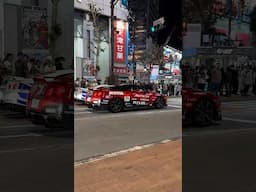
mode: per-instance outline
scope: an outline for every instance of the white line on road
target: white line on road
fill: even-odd
[[[0,139],[7,139],[14,138],[29,137],[39,137],[44,135],[32,133],[27,133],[29,134],[24,134],[12,135],[0,136]]]
[[[223,117],[223,120],[232,121],[236,122],[245,123],[256,124],[256,121],[251,120],[237,119],[225,117]]]
[[[183,107],[179,105],[168,105],[168,107],[172,107],[181,109]]]

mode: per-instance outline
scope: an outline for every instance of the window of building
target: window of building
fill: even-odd
[[[75,18],[74,19],[74,37],[77,38],[83,38],[83,21],[82,17],[77,17]]]

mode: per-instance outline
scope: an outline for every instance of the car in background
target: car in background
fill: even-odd
[[[74,97],[75,101],[82,102],[84,103],[86,99],[86,97],[88,93],[88,88],[76,87],[74,93]]]
[[[220,121],[222,119],[221,106],[221,101],[220,97],[216,96],[210,92],[206,92],[199,90],[191,88],[183,88],[182,93],[182,117],[184,124],[190,123],[198,125],[209,125],[216,121]]]
[[[0,99],[2,103],[6,105],[11,109],[25,109],[26,104],[29,92],[31,88],[33,83],[33,79],[18,77],[10,77],[6,79],[5,79],[2,84],[0,88]]]
[[[52,128],[62,127],[69,128],[73,128],[74,100],[74,84],[73,80],[74,76],[72,71],[72,73],[67,74],[52,78],[53,77],[38,77],[34,79],[34,83],[29,94],[29,96],[26,109],[31,119],[34,124],[43,124],[47,127]]]
[[[132,85],[127,84],[127,85],[114,86],[109,88],[104,88],[97,90],[93,91],[89,105],[89,107],[90,107],[94,109],[106,109],[110,111],[110,112],[117,113],[127,109],[153,108],[161,109],[167,106],[167,97],[158,93],[154,91],[152,91],[152,89],[153,88],[144,86]]]

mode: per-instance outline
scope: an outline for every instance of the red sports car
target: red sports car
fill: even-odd
[[[183,88],[182,93],[182,109],[183,121],[184,123],[191,122],[194,124],[201,125],[208,125],[215,121],[218,121],[222,119],[221,108],[221,102],[220,97],[216,96],[213,94],[209,92],[203,92],[203,91],[190,88]]]
[[[27,107],[27,111],[30,116],[33,123],[38,124],[43,124],[47,127],[53,128],[56,127],[63,127],[72,128],[73,124],[74,99],[73,94],[74,96],[73,74],[69,74],[65,76],[58,77],[54,79],[36,78],[31,90],[28,98]]]
[[[111,112],[115,113],[120,112],[126,109],[131,109],[146,108],[144,107],[151,108],[156,108],[160,109],[165,107],[166,105],[167,107],[167,97],[164,96],[156,92],[152,91],[151,87],[144,86],[130,85],[120,85],[122,86],[117,86],[105,88],[93,91],[93,93],[90,100],[89,107],[96,109],[107,109]]]

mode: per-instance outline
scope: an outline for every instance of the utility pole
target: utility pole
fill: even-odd
[[[110,74],[109,77],[110,83],[113,84],[115,79],[114,76],[113,70],[114,68],[114,32],[115,34],[114,25],[114,21],[115,19],[114,14],[114,10],[116,3],[117,5],[118,0],[111,0],[111,27],[111,59],[110,57],[111,63],[109,73]]]

